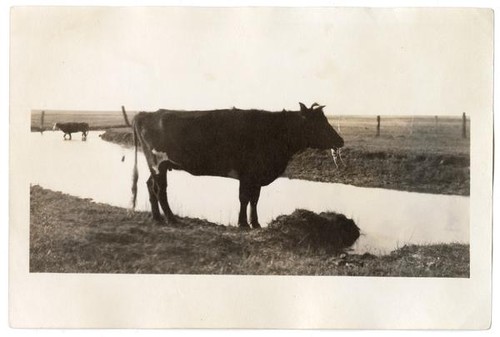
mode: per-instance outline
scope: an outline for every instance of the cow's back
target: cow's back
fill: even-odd
[[[59,129],[66,133],[82,132],[86,132],[89,131],[89,124],[87,123],[73,122],[70,122],[66,123],[57,123]]]
[[[263,184],[268,184],[283,172],[290,157],[289,150],[290,145],[289,124],[294,122],[290,114],[252,110],[228,109],[224,110],[200,111],[186,111],[160,110],[154,113],[139,113],[134,122],[139,123],[144,137],[152,146],[155,151],[167,153],[169,159],[178,164],[185,170],[196,175],[206,175],[227,176],[229,172],[236,172],[240,176],[246,176],[253,180],[258,180]]]

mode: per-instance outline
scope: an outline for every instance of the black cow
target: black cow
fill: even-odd
[[[53,127],[53,131],[58,129],[64,132],[63,136],[66,141],[66,135],[69,135],[69,140],[72,140],[71,133],[82,132],[82,140],[85,141],[87,137],[89,130],[89,125],[86,123],[82,123],[71,122],[67,123],[55,123]]]
[[[309,108],[300,102],[300,111],[290,111],[272,112],[257,110],[228,109],[224,110],[194,111],[159,110],[153,113],[141,112],[136,115],[132,123],[135,147],[135,159],[132,190],[133,195],[132,202],[134,209],[136,204],[138,172],[137,167],[137,154],[138,142],[142,146],[151,174],[147,182],[153,218],[157,220],[161,220],[158,201],[168,221],[176,221],[167,201],[167,170],[176,169],[184,170],[194,175],[204,175],[230,177],[240,180],[239,194],[240,208],[238,222],[239,226],[249,228],[247,220],[247,207],[250,202],[250,222],[253,228],[260,228],[256,209],[261,187],[270,184],[284,172],[291,157],[297,152],[306,148],[329,149],[339,149],[344,145],[344,141],[328,122],[323,112],[324,107],[315,103]]]

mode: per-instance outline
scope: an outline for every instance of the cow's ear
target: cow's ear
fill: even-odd
[[[309,110],[303,103],[299,102],[301,112],[304,112]]]

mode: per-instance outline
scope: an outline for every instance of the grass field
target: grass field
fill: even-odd
[[[460,244],[417,246],[404,246],[385,256],[376,256],[369,254],[357,255],[347,253],[331,242],[336,238],[325,239],[318,228],[317,215],[304,211],[297,211],[290,215],[279,217],[267,228],[245,232],[237,228],[218,225],[199,219],[181,218],[177,225],[161,226],[151,220],[149,214],[140,212],[129,214],[126,209],[96,203],[32,185],[30,193],[30,272],[91,273],[142,273],[155,274],[162,273],[191,274],[322,275],[429,277],[469,277],[469,246]],[[351,240],[353,235],[340,235]]]
[[[380,136],[376,138],[376,116],[363,117],[359,116],[340,116],[335,118],[330,118],[330,123],[338,130],[340,125],[340,133],[348,142],[349,147],[369,152],[377,152],[383,149],[389,152],[399,152],[403,151],[412,152],[455,155],[469,155],[470,138],[462,138],[462,117],[439,116],[436,122],[436,116],[420,116],[416,117],[406,116],[381,116]],[[466,121],[467,132],[470,130],[470,120]]]

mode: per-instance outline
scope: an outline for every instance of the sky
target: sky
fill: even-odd
[[[15,109],[119,110],[122,104],[129,110],[186,109],[243,108],[257,108],[269,110],[298,109],[298,102],[323,104],[327,115],[400,114],[425,115],[491,112],[493,92],[493,12],[489,10],[469,9],[265,8],[182,8],[150,7],[146,8],[74,7],[18,7],[11,11],[11,107]]]

